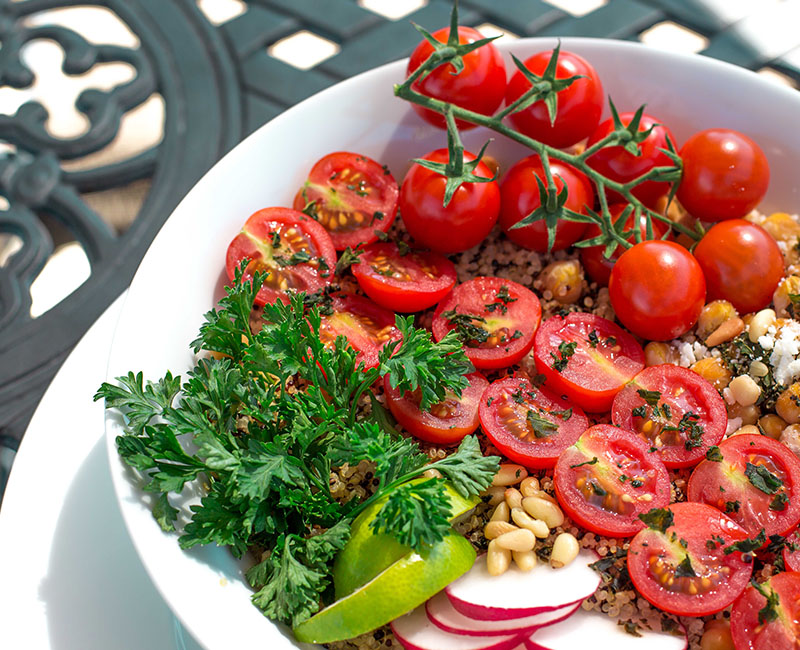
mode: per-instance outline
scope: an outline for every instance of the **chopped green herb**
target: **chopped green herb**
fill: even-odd
[[[360,257],[361,251],[347,247],[340,255],[335,267],[334,274],[340,275],[351,266],[360,262]]]
[[[788,493],[784,492],[779,492],[774,495],[772,500],[769,505],[769,509],[775,511],[781,511],[785,510],[789,501]]]
[[[569,465],[570,469],[572,469],[587,465],[593,465],[597,463],[599,459],[595,456],[590,460],[579,463],[574,465]]]
[[[774,494],[783,484],[780,478],[771,472],[763,465],[757,465],[747,462],[745,470],[745,474],[753,486],[766,494]]]
[[[477,347],[489,339],[490,333],[479,324],[487,322],[484,318],[476,315],[460,313],[454,309],[445,311],[441,314],[454,329],[459,339],[466,345],[470,347]]]
[[[657,508],[641,514],[639,515],[639,519],[643,521],[651,529],[664,533],[674,523],[674,514],[667,508]]]
[[[697,575],[692,565],[691,560],[687,553],[684,558],[675,568],[675,572],[674,574],[676,578],[687,577],[696,577]]]
[[[566,367],[569,360],[573,355],[577,347],[577,342],[570,342],[562,341],[558,347],[559,356],[552,352],[550,353],[554,360],[552,368],[561,373]]]
[[[724,548],[724,552],[726,555],[737,551],[743,553],[750,553],[759,549],[766,543],[766,537],[765,530],[762,528],[758,535],[752,539],[745,539],[734,543]]]
[[[714,445],[706,451],[706,459],[713,462],[723,462],[723,456],[718,446]]]
[[[778,609],[780,602],[778,594],[770,587],[768,587],[768,583],[759,584],[753,579],[750,584],[767,600],[764,606],[758,613],[758,620],[761,625],[777,620],[779,614]]]
[[[725,513],[732,513],[739,512],[741,504],[738,500],[733,501],[725,501]]]
[[[546,438],[558,432],[558,425],[536,413],[535,409],[529,409],[526,416],[526,419],[532,430],[536,438]]]

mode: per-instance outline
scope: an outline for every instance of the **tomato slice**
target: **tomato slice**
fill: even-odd
[[[670,502],[670,481],[667,469],[655,455],[648,452],[648,445],[631,432],[606,424],[598,424],[586,430],[575,443],[561,454],[555,466],[554,483],[559,503],[575,522],[596,533],[616,537],[630,536],[646,526],[638,516],[653,509],[665,507]]]
[[[747,538],[747,532],[723,513],[704,504],[681,502],[653,512],[648,515],[666,515],[659,518],[661,526],[645,528],[635,535],[630,544],[627,559],[629,574],[638,592],[653,605],[665,611],[684,616],[702,616],[720,611],[732,603],[746,587],[752,572],[752,559],[748,564],[738,550],[732,550],[728,547]]]
[[[785,567],[787,571],[796,571],[800,572],[800,530],[795,530],[792,534],[787,537],[782,553]]]
[[[398,184],[386,167],[365,156],[348,152],[335,152],[325,156],[314,164],[306,181],[295,197],[294,208],[301,211],[310,201],[315,201],[316,219],[329,233],[336,249],[354,248],[360,243],[370,243],[377,239],[376,231],[387,232],[393,224],[397,211],[399,191]]]
[[[395,325],[395,314],[381,307],[364,297],[354,294],[341,293],[333,296],[330,310],[321,316],[320,338],[325,345],[332,346],[338,336],[344,336],[351,347],[358,352],[357,363],[363,361],[365,368],[377,367],[379,361],[378,353],[388,342],[401,340],[402,335]]]
[[[736,650],[800,650],[800,572],[785,572],[773,576],[757,587],[749,586],[734,604],[731,613],[731,633]]]
[[[481,399],[480,416],[482,429],[497,449],[510,459],[531,468],[552,468],[562,451],[574,443],[588,426],[588,419],[580,408],[571,406],[568,402],[535,386],[526,378],[514,378],[508,377],[492,383]]]
[[[781,443],[766,436],[755,434],[742,434],[727,439],[719,444],[720,461],[705,460],[693,472],[688,483],[687,496],[689,500],[708,504],[725,512],[753,536],[764,530],[767,537],[774,534],[784,535],[792,530],[800,521],[800,460]]]
[[[554,316],[544,322],[535,337],[534,354],[537,370],[545,376],[547,388],[553,392],[561,394],[588,412],[598,413],[609,410],[615,396],[644,366],[644,354],[641,347],[632,336],[610,321],[596,315],[573,312],[564,317]]]
[[[442,255],[425,251],[406,251],[401,253],[396,243],[375,243],[364,247],[360,254],[360,262],[350,267],[363,291],[378,304],[396,312],[414,312],[429,308],[439,302],[455,285],[457,278],[455,267],[452,262]]]
[[[724,402],[714,387],[700,375],[688,369],[673,365],[667,364],[645,368],[615,397],[612,408],[612,420],[614,424],[635,432],[657,453],[668,468],[675,468],[693,466],[702,460],[710,447],[717,444],[725,434],[727,423],[727,412]]]
[[[226,271],[230,281],[234,280],[236,270],[245,258],[250,260],[244,274],[244,280],[251,281],[254,274],[259,271],[267,272],[267,276],[255,299],[255,304],[262,305],[279,300],[287,302],[287,290],[312,293],[330,284],[336,261],[336,253],[329,235],[317,222],[302,213],[288,208],[273,207],[259,210],[248,218],[241,231],[230,243],[226,255]]]
[[[392,387],[388,375],[384,377],[384,386],[388,407],[401,426],[410,433],[420,439],[437,444],[452,444],[458,442],[467,435],[473,433],[479,425],[478,409],[482,395],[490,384],[481,373],[472,373],[466,376],[470,385],[463,390],[460,399],[454,394],[450,394],[441,402],[432,406],[428,412],[420,409],[420,391],[408,392],[403,395],[396,388]]]
[[[477,369],[494,369],[507,367],[521,360],[530,350],[533,345],[534,335],[541,320],[541,308],[539,300],[532,291],[513,281],[494,277],[478,277],[455,287],[440,303],[435,310],[432,328],[434,336],[438,342],[451,330],[456,330],[463,343],[466,355]]]

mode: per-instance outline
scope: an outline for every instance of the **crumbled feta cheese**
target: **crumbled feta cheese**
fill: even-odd
[[[777,331],[776,327],[773,325],[767,329],[767,333],[758,338],[758,344],[765,350],[770,350],[774,348],[776,337]]]
[[[772,367],[776,381],[782,384],[788,384],[800,374],[800,360],[798,356],[800,352],[800,323],[793,321],[788,321],[780,330],[774,340],[774,347],[764,349],[772,349],[769,360]],[[767,334],[760,338],[767,338]]]
[[[733,405],[736,401],[730,388],[729,387],[725,387],[722,392],[722,396],[729,405]]]
[[[697,357],[695,353],[695,347],[698,346],[701,348],[705,349],[703,346],[697,343],[692,343],[680,340],[672,340],[672,346],[677,349],[680,357],[679,360],[679,365],[683,367],[689,367],[697,361]]]
[[[736,417],[737,418],[728,419],[727,423],[726,434],[724,435],[729,435],[740,428],[742,425],[742,418]]]

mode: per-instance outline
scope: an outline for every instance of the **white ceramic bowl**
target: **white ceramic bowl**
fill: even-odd
[[[445,144],[445,134],[423,123],[404,102],[393,97],[392,86],[404,76],[406,62],[396,62],[340,83],[285,112],[250,136],[208,172],[175,210],[149,249],[132,283],[114,339],[109,366],[109,378],[140,370],[154,380],[169,370],[180,375],[194,364],[188,346],[202,322],[202,316],[222,294],[224,254],[228,243],[253,211],[268,206],[289,205],[312,164],[330,151],[345,150],[363,153],[389,165],[397,180],[402,180],[410,160]],[[797,170],[800,165],[800,132],[796,127],[800,94],[742,69],[700,56],[672,54],[632,43],[605,40],[563,39],[562,48],[581,54],[595,66],[607,91],[622,112],[646,102],[648,112],[671,127],[680,144],[694,131],[710,127],[728,127],[747,133],[761,145],[769,159],[773,178],[764,208],[795,211],[799,208]],[[120,433],[118,417],[108,414],[106,424],[110,468],[123,517],[142,562],[162,596],[192,635],[208,649],[263,648],[270,650],[299,647],[288,630],[277,628],[250,603],[251,592],[243,578],[244,566],[223,549],[211,547],[182,552],[174,534],[163,534],[150,512],[145,495],[137,487],[136,476],[119,460],[113,439]],[[505,166],[526,154],[521,147],[498,136],[488,150]],[[555,39],[526,39],[502,48],[522,58],[555,45]],[[465,133],[465,144],[475,152],[489,134],[481,128]]]

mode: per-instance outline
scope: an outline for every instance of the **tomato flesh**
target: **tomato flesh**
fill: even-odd
[[[748,587],[733,606],[731,613],[731,633],[736,650],[800,650],[800,573],[794,572],[776,574],[761,584],[761,589],[769,596],[777,600],[769,607],[767,598],[753,586]]]
[[[748,564],[738,550],[725,554],[726,547],[747,538],[747,532],[723,513],[705,504],[681,502],[670,505],[664,510],[672,513],[673,523],[664,530],[648,527],[637,533],[631,541],[627,559],[630,577],[638,592],[653,605],[667,612],[687,616],[702,616],[720,611],[732,603],[746,587],[752,572],[752,561]]]
[[[633,433],[610,425],[600,424],[590,428],[581,435],[577,442],[562,453],[555,466],[554,483],[559,502],[576,523],[598,534],[620,537],[631,536],[646,525],[638,518],[641,513],[668,505],[670,498],[670,481],[666,467],[656,456],[648,452],[648,446]]]
[[[274,207],[260,210],[249,217],[239,234],[229,244],[226,255],[226,272],[230,281],[234,280],[236,271],[245,259],[250,260],[243,276],[244,281],[251,281],[255,272],[266,272],[266,278],[255,299],[257,306],[278,301],[288,302],[287,292],[292,291],[312,293],[330,284],[336,261],[336,254],[330,236],[317,222],[302,213],[286,208]]]
[[[800,530],[795,530],[795,532],[787,536],[786,543],[783,549],[782,554],[786,571],[795,571],[800,572]]]
[[[504,378],[493,382],[482,398],[480,405],[480,415],[481,427],[496,448],[508,458],[530,468],[552,468],[560,454],[576,440],[588,426],[588,420],[580,408],[572,406],[561,398],[533,385],[527,378]]]
[[[362,155],[348,152],[335,152],[325,156],[314,164],[304,185],[294,198],[294,210],[302,210],[309,202],[315,202],[312,209],[317,220],[329,233],[336,249],[341,250],[377,240],[376,231],[387,232],[392,225],[397,214],[399,187],[388,169],[372,159]]]
[[[333,296],[331,310],[322,314],[319,335],[322,342],[327,346],[333,346],[338,336],[345,336],[349,345],[359,353],[355,362],[364,364],[365,368],[376,367],[379,362],[378,353],[388,343],[402,340],[401,332],[395,327],[395,314],[379,306],[363,296],[343,293]]]
[[[477,369],[494,369],[507,367],[520,361],[533,347],[534,335],[541,319],[541,305],[535,294],[523,286],[513,281],[494,277],[478,277],[457,286],[439,303],[434,314],[432,329],[434,336],[438,342],[451,330],[456,330],[464,345],[465,354]]]
[[[670,469],[695,465],[704,458],[707,450],[721,440],[725,433],[727,425],[727,412],[724,402],[714,387],[700,375],[688,369],[673,365],[667,364],[645,368],[616,396],[612,408],[612,421],[617,425],[637,433]]]
[[[693,472],[688,483],[687,496],[690,501],[702,502],[722,510],[743,527],[754,537],[764,530],[767,537],[774,534],[784,535],[800,523],[800,460],[780,442],[759,434],[741,434],[727,439],[718,445],[723,460],[719,462],[708,460],[702,462]]]
[[[729,301],[741,314],[757,311],[769,305],[773,294],[785,272],[782,253],[775,240],[759,225],[740,219],[732,219],[715,224],[704,236],[694,249],[694,255],[705,277],[709,300],[723,299]]]
[[[610,321],[597,315],[573,312],[564,317],[554,316],[544,322],[535,336],[534,355],[537,370],[546,377],[545,387],[549,390],[565,397],[588,412],[596,413],[608,411],[616,394],[639,372],[644,368],[644,352],[632,336]]]
[[[351,269],[363,291],[379,305],[397,312],[414,312],[429,308],[439,302],[455,286],[457,275],[453,263],[445,257],[431,252],[409,251],[401,254],[397,244],[387,242],[370,244],[361,251],[359,263],[353,265]]]
[[[427,411],[421,410],[419,390],[401,395],[398,389],[392,387],[388,374],[384,379],[384,389],[390,411],[401,426],[407,431],[416,437],[432,443],[449,445],[456,443],[476,430],[479,424],[479,406],[481,398],[489,383],[479,372],[466,375],[470,385],[463,390],[460,398],[451,393],[442,402],[435,404]]]

